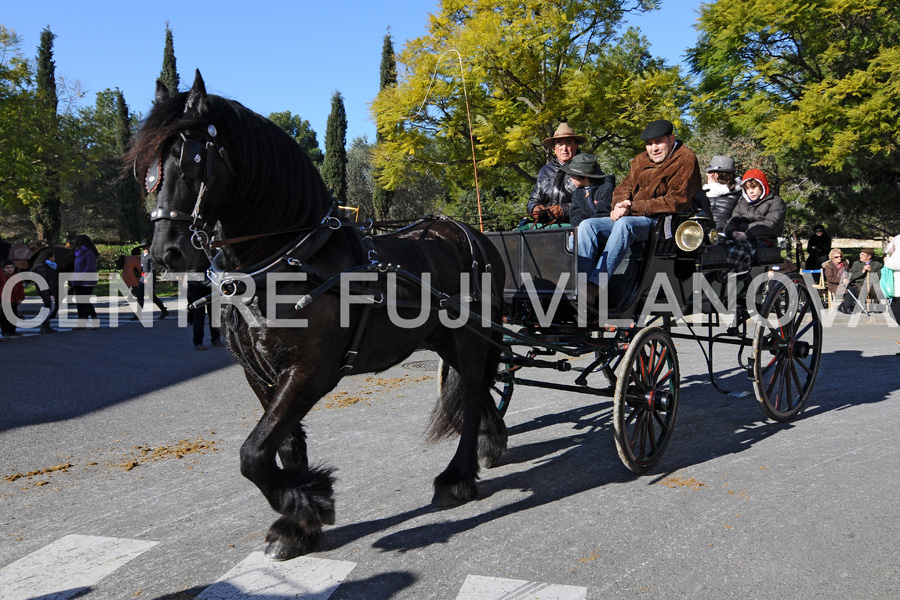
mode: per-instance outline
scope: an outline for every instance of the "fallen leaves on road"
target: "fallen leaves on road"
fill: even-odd
[[[4,481],[12,482],[25,477],[33,477],[39,475],[44,475],[56,472],[65,472],[69,469],[74,466],[72,463],[66,463],[51,467],[37,470],[30,471],[26,473],[18,473],[4,477]]]
[[[365,402],[380,399],[376,396],[387,390],[399,388],[409,383],[415,383],[433,379],[433,376],[427,375],[415,377],[405,375],[401,377],[383,378],[369,376],[364,379],[360,390],[352,394],[347,391],[340,391],[324,396],[312,410],[345,408],[361,402]]]
[[[692,477],[687,479],[673,476],[662,480],[659,482],[671,488],[686,487],[690,489],[697,490],[703,489],[707,485],[698,481]]]
[[[203,454],[217,450],[215,442],[199,439],[195,440],[182,440],[170,445],[157,447],[145,446],[133,446],[138,455],[117,465],[124,470],[129,471],[143,463],[153,462],[173,458],[179,459],[192,454]]]

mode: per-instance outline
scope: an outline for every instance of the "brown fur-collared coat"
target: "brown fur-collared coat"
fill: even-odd
[[[698,161],[694,153],[681,142],[677,141],[674,151],[661,163],[653,163],[645,151],[632,160],[629,172],[613,193],[613,206],[626,199],[632,202],[631,215],[646,216],[678,212],[687,210],[693,198],[700,190],[702,185]]]

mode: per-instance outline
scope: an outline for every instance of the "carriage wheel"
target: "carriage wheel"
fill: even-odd
[[[821,321],[808,287],[795,281],[790,287],[797,292],[797,309],[792,311],[789,301],[789,288],[776,282],[770,289],[763,302],[760,315],[765,317],[774,325],[777,318],[782,323],[774,328],[761,323],[757,326],[753,343],[753,385],[756,396],[765,414],[772,419],[781,422],[789,421],[800,413],[809,399],[820,363],[823,333]]]
[[[514,390],[515,384],[512,373],[519,368],[512,365],[509,359],[512,357],[512,352],[509,347],[505,347],[501,355],[500,361],[497,374],[491,385],[491,394],[495,405],[501,417],[505,416]],[[448,364],[440,358],[438,372],[438,392],[440,393],[450,368]]]
[[[636,473],[643,473],[652,467],[661,457],[673,433],[678,404],[680,377],[678,362],[672,338],[662,329],[655,326],[641,330],[633,339],[624,355],[614,395],[614,419],[616,447],[620,458],[627,468]]]

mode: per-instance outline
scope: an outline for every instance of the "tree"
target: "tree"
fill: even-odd
[[[168,21],[166,27],[164,53],[161,72],[159,78],[171,93],[177,93],[180,79],[177,70],[174,50],[173,35]]]
[[[368,218],[375,219],[377,214],[373,202],[373,179],[371,163],[371,145],[365,135],[354,138],[347,153],[347,201],[348,205],[359,209],[356,215],[357,220],[364,220]],[[378,218],[385,218],[383,214]]]
[[[41,40],[37,61],[37,99],[47,143],[38,151],[43,150],[43,169],[41,187],[37,197],[29,206],[32,219],[37,231],[38,237],[51,244],[55,243],[60,233],[61,219],[59,165],[55,155],[59,131],[59,122],[57,114],[58,98],[56,89],[55,66],[53,58],[53,41],[56,36],[46,27],[41,33]]]
[[[347,158],[346,151],[346,138],[347,122],[343,99],[340,93],[336,91],[333,96],[331,110],[326,123],[325,154],[322,171],[323,177],[326,183],[330,187],[335,198],[343,205],[346,201],[347,186],[346,169]]]
[[[126,176],[115,180],[116,185],[115,194],[118,201],[119,211],[121,216],[119,234],[120,240],[138,240],[150,234],[150,223],[144,214],[143,192],[140,185],[134,178]],[[114,94],[115,110],[115,153],[113,157],[116,165],[121,165],[121,160],[129,147],[135,123],[130,114],[122,92],[117,87]]]
[[[38,132],[44,129],[40,126],[37,99],[32,88],[33,74],[31,67],[20,51],[21,38],[14,31],[0,25],[0,207],[18,209],[29,196],[30,182],[34,180],[43,167],[36,152],[41,145]]]
[[[429,34],[408,42],[397,61],[402,74],[397,85],[383,89],[371,107],[384,142],[376,148],[375,157],[381,184],[392,190],[411,176],[409,171],[441,174],[470,189],[474,182],[469,134],[469,115],[482,186],[488,187],[509,177],[510,171],[528,183],[549,157],[540,140],[551,135],[560,121],[566,120],[590,139],[584,149],[604,155],[605,169],[627,162],[634,153],[640,131],[649,120],[666,116],[679,125],[688,101],[687,87],[676,69],[643,57],[647,46],[636,32],[628,33],[618,42],[615,32],[628,12],[655,9],[657,2],[630,0],[565,0],[523,3],[510,0],[487,0],[476,3],[459,0],[444,0],[438,13],[431,18]],[[621,52],[635,52],[635,44],[642,45],[634,60],[621,61]],[[460,73],[465,74],[465,91]]]
[[[290,111],[270,113],[268,119],[277,125],[296,141],[300,146],[310,157],[317,166],[321,167],[324,157],[318,145],[316,132],[312,129],[308,120],[304,120],[298,115],[292,115]]]
[[[845,233],[865,233],[873,228],[889,232],[900,228],[900,165],[895,157],[900,141],[896,124],[900,118],[900,5],[891,0],[774,0],[768,3],[747,3],[740,0],[722,0],[701,6],[698,44],[687,53],[692,69],[700,78],[698,103],[708,107],[704,118],[730,122],[736,131],[752,134],[796,181],[809,179],[805,207]]]
[[[380,69],[380,80],[379,91],[397,84],[396,63],[391,35],[388,29],[388,33],[384,36]],[[379,218],[387,220],[393,200],[393,192],[384,188],[377,180],[378,173],[374,173],[376,178],[373,182],[373,190],[372,203]],[[384,142],[384,136],[379,130],[376,134],[376,145]]]

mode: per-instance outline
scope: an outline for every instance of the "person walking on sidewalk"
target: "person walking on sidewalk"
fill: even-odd
[[[45,286],[38,285],[38,291],[44,306],[48,311],[40,325],[40,334],[49,334],[57,332],[50,325],[51,320],[56,316],[58,310],[59,284],[58,267],[55,261],[55,255],[52,249],[44,249],[37,257],[33,273],[41,277],[46,282]]]
[[[0,299],[2,299],[4,293],[9,294],[9,300],[0,307],[0,332],[3,338],[17,337],[22,335],[16,331],[16,320],[18,317],[18,306],[25,300],[24,287],[23,282],[19,281],[13,284],[8,283],[15,273],[15,267],[13,262],[7,259],[3,261],[0,273]],[[12,313],[7,318],[7,312]],[[9,286],[10,290],[5,290]],[[8,305],[8,312],[6,309]]]
[[[142,245],[142,251],[140,260],[141,270],[140,282],[134,291],[136,296],[139,307],[143,310],[144,302],[144,298],[147,284],[150,284],[152,291],[152,302],[159,308],[160,312],[159,319],[165,318],[169,312],[162,300],[156,295],[154,283],[155,271],[155,263],[150,255],[150,242],[144,242]]]
[[[213,346],[225,346],[221,338],[221,329],[213,326],[213,303],[209,302],[204,307],[196,308],[190,308],[193,303],[210,295],[211,288],[208,280],[204,278],[202,281],[188,280],[187,286],[188,320],[192,327],[194,350],[203,351],[207,349],[203,344],[205,321],[209,320],[210,341]]]

